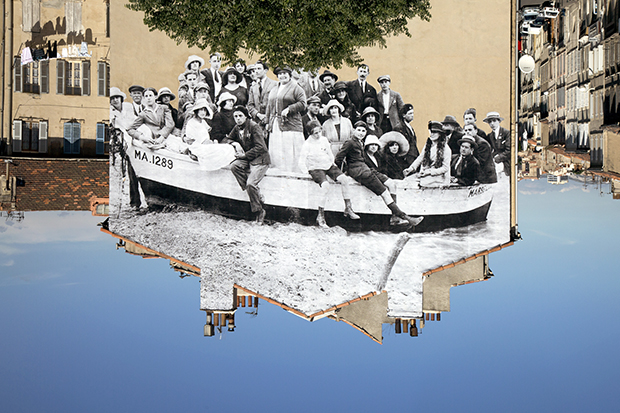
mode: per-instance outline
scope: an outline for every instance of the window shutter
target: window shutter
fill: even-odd
[[[75,154],[79,154],[80,152],[80,127],[81,127],[80,123],[76,122],[74,122],[73,124],[72,122],[73,131],[72,136],[73,142],[72,147],[72,151],[71,153]]]
[[[13,123],[13,135],[12,139],[13,145],[13,151],[14,153],[19,152],[21,152],[22,144],[22,121],[20,120],[14,120]]]
[[[64,137],[64,152],[65,154],[69,154],[71,153],[72,145],[72,124],[68,122],[64,124],[64,129],[63,133]]]
[[[105,91],[105,82],[105,75],[106,73],[105,62],[98,62],[98,96],[106,96]]]
[[[46,121],[42,121],[40,122],[39,123],[39,153],[47,153],[47,145],[48,129],[47,127],[48,125]]]
[[[21,58],[19,57],[15,57],[14,62],[14,82],[13,87],[15,92],[21,92],[22,90],[22,79],[21,62]]]
[[[83,61],[82,64],[82,95],[90,96],[90,61]]]
[[[62,60],[57,60],[57,94],[64,94],[65,92],[64,88],[65,80],[65,62]]]
[[[105,152],[105,127],[106,125],[102,123],[97,123],[96,138],[96,154],[99,155],[103,155]]]
[[[41,93],[49,93],[49,61],[40,61],[40,72],[41,80],[40,85],[41,89]]]

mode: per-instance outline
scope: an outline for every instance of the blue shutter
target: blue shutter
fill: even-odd
[[[80,131],[80,127],[81,127],[80,123],[76,122],[75,122],[71,125],[73,125],[73,134],[72,139],[73,137],[72,153],[75,154],[79,154],[80,152],[80,137],[81,139]]]
[[[97,123],[96,138],[96,153],[97,155],[101,155],[105,154],[105,124],[101,123]]]
[[[70,154],[71,152],[72,136],[72,124],[67,122],[68,123],[64,123],[64,153],[66,154]]]

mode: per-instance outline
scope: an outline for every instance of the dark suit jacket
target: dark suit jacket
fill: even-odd
[[[323,89],[323,91],[318,94],[318,96],[321,101],[322,105],[326,105],[331,99],[335,99],[335,98],[331,92],[334,92],[333,91],[329,92],[325,89]]]
[[[460,146],[458,142],[464,135],[463,131],[458,130],[454,130],[450,136],[449,140],[448,141],[448,146],[450,147],[452,154],[459,154],[460,150]]]
[[[511,141],[510,132],[501,126],[499,129],[499,136],[496,140],[493,130],[489,135],[494,143],[494,153],[495,163],[504,163],[504,171],[509,177],[510,173],[510,163],[511,145]]]
[[[481,183],[493,183],[497,182],[497,178],[494,161],[493,160],[493,153],[491,147],[487,141],[478,135],[475,138],[477,146],[474,151],[474,155],[480,164],[480,174],[477,180]]]
[[[267,110],[269,94],[272,89],[278,85],[278,82],[266,77],[262,91],[260,90],[259,81],[253,83],[249,91],[249,95],[247,108],[250,116],[253,120],[258,121],[257,114],[259,113],[266,114]],[[267,119],[263,122],[266,123]]]
[[[240,158],[246,160],[252,165],[270,165],[270,159],[269,152],[265,143],[263,129],[255,122],[249,119],[243,124],[243,135],[239,134],[240,129],[238,125],[235,125],[228,137],[223,143],[239,142],[245,152],[244,156]]]
[[[363,92],[360,84],[358,79],[355,80],[347,82],[347,91],[348,95],[356,109],[356,111],[360,113],[356,116],[359,117],[363,111],[365,107],[371,106],[377,109],[377,93],[374,87],[367,82],[366,83],[366,88],[365,93]]]
[[[473,185],[478,178],[480,166],[477,160],[474,156],[469,156],[464,158],[458,168],[456,166],[457,161],[460,157],[460,153],[452,156],[451,163],[451,176],[457,179],[458,184],[465,186]]]
[[[409,143],[410,147],[408,153],[403,156],[404,163],[409,166],[414,162],[419,155],[419,152],[417,146],[417,138],[414,130],[412,134],[410,129],[402,122],[397,131],[404,135]]]
[[[404,105],[404,102],[400,94],[397,92],[390,90],[389,93],[390,94],[388,111],[389,121],[393,130],[395,130],[401,126],[401,121],[400,112]],[[380,91],[377,95],[377,109],[381,117],[383,117],[385,112],[383,102],[383,93]],[[382,119],[377,119],[377,124],[381,125]]]
[[[209,94],[211,98],[212,102],[216,102],[215,97],[216,99],[215,92],[215,88],[213,76],[211,69],[210,68],[208,69],[204,69],[200,72],[203,76],[210,89],[209,90]],[[222,80],[223,76],[223,72],[218,70],[218,72],[220,76],[220,83]]]

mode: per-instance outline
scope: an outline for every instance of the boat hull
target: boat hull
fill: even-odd
[[[247,193],[241,190],[230,169],[205,170],[199,163],[186,156],[165,150],[152,151],[145,148],[130,146],[127,153],[150,206],[160,205],[164,206],[171,203],[191,206],[231,217],[247,219],[252,218]],[[409,215],[426,217],[416,228],[416,232],[440,230],[446,228],[471,225],[485,220],[492,201],[492,186],[487,184],[475,185],[470,187],[420,188],[410,180],[399,181],[397,201],[401,209]],[[265,200],[267,219],[284,222],[314,223],[320,195],[317,184],[304,174],[284,173],[270,169],[259,185]],[[350,230],[389,230],[390,211],[381,198],[356,182],[351,182],[351,197],[353,208],[362,217],[358,222],[343,217],[344,205],[340,184],[332,183],[325,210],[328,224],[341,226]]]

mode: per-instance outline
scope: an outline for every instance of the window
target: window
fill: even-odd
[[[13,120],[13,152],[30,152],[47,153],[47,121]]]
[[[65,4],[66,26],[66,33],[68,34],[73,32],[78,34],[82,29],[82,2],[68,1]]]
[[[90,61],[67,61],[58,59],[57,62],[57,94],[72,95],[90,95]]]
[[[106,62],[98,62],[98,96],[109,96],[109,64]]]
[[[80,139],[81,127],[80,123],[73,121],[75,122],[68,122],[64,123],[64,154],[80,154]]]
[[[103,155],[109,152],[108,124],[103,123],[97,123],[96,136],[96,155]]]
[[[49,93],[49,61],[35,61],[22,66],[20,58],[15,58],[14,75],[14,92],[35,93]]]
[[[25,32],[40,32],[40,0],[22,0],[22,30]]]

